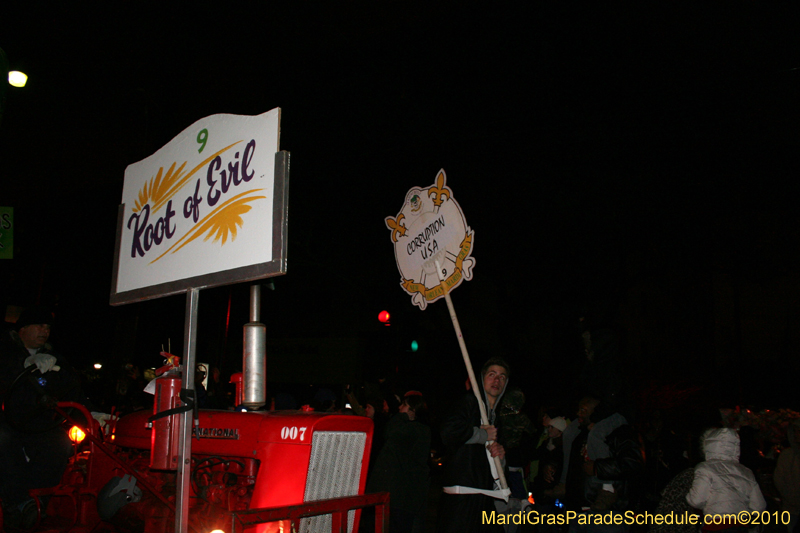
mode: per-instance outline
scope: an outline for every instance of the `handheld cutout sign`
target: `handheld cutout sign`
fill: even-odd
[[[403,289],[412,296],[412,302],[424,311],[428,304],[442,298],[446,301],[472,389],[478,403],[482,425],[488,425],[488,414],[478,384],[450,295],[451,291],[457,287],[465,280],[470,280],[475,262],[471,255],[475,234],[467,224],[463,211],[455,200],[451,189],[446,186],[446,174],[442,168],[437,175],[435,184],[427,188],[415,187],[408,191],[403,207],[396,217],[387,217],[384,222],[390,231]],[[488,491],[481,488],[456,486],[443,488],[446,493],[471,494],[482,493],[508,502],[510,493],[499,457],[492,457],[487,448],[487,458],[490,464],[496,487]]]
[[[151,156],[126,168],[122,199],[118,215],[116,249],[110,303],[116,305],[179,293],[191,288],[203,288],[285,274],[286,212],[288,192],[288,153],[279,151],[280,108],[257,116],[244,116],[225,114],[212,115],[196,122]]]
[[[412,302],[423,310],[431,303],[445,296],[441,278],[449,291],[457,287],[465,280],[471,280],[475,260],[471,255],[475,234],[467,224],[463,211],[453,196],[452,190],[446,186],[446,175],[443,169],[438,172],[435,183],[428,187],[414,187],[408,191],[403,207],[396,217],[386,217],[385,222],[391,233],[398,268],[401,275],[401,286],[412,298]],[[437,262],[441,271],[437,273]]]

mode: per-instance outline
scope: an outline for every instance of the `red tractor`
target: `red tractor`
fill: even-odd
[[[200,410],[196,412],[192,441],[188,529],[197,533],[248,531],[254,533],[293,531],[304,532],[357,531],[361,508],[377,504],[376,525],[381,531],[388,520],[388,494],[363,496],[373,428],[371,419],[364,417],[308,411],[244,411]],[[66,402],[55,408],[70,426],[81,418],[91,422],[79,432],[86,432],[85,440],[74,444],[74,454],[59,486],[35,491],[35,497],[40,504],[40,518],[34,530],[68,532],[168,533],[175,530],[175,504],[177,492],[177,413],[180,409],[180,373],[175,369],[158,377],[153,412],[141,411],[126,415],[102,429],[81,404]]]

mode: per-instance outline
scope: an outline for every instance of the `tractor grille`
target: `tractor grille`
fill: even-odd
[[[362,467],[362,459],[366,442],[366,433],[354,432],[316,431],[313,436],[304,501],[312,501],[357,495]],[[331,531],[332,518],[330,514],[302,519],[300,523],[300,533],[326,533]],[[352,533],[355,511],[349,511],[347,531]]]

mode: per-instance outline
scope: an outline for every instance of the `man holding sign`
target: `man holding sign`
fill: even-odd
[[[495,510],[494,504],[497,475],[493,470],[493,461],[486,456],[504,458],[505,451],[502,445],[496,442],[497,429],[494,425],[497,419],[496,412],[507,386],[510,373],[509,366],[502,358],[491,358],[484,364],[480,374],[482,394],[487,410],[489,425],[482,425],[480,409],[476,396],[472,393],[467,393],[443,421],[441,429],[442,440],[447,447],[447,456],[444,478],[445,493],[441,500],[438,532],[453,532],[488,531],[494,528],[502,529],[502,525],[483,525],[482,512],[490,513]]]

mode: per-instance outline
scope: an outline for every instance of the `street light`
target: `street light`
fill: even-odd
[[[8,80],[9,84],[15,87],[25,87],[28,77],[27,75],[19,71],[9,71],[8,76]]]

